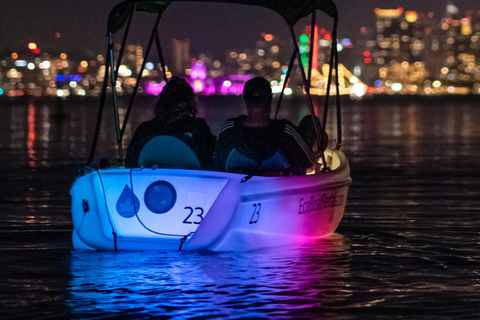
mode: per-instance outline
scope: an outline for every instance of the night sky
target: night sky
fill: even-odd
[[[106,46],[106,22],[109,11],[119,0],[1,0],[0,39],[0,52],[20,51],[30,42],[36,42],[40,50],[54,53],[59,50],[68,53],[72,51],[82,52],[86,50],[97,53],[104,53]],[[260,32],[266,32],[288,37],[288,29],[279,16],[265,9],[233,5],[180,3],[174,5],[165,13],[160,28],[161,38],[166,41],[171,38],[190,38],[194,54],[203,52],[221,57],[224,50],[251,47]],[[393,8],[402,7],[406,10],[414,10],[422,12],[434,12],[437,17],[444,17],[447,0],[398,0],[394,1],[378,0],[336,0],[340,15],[339,37],[358,37],[360,26],[373,27],[375,8]],[[461,10],[480,10],[480,0],[458,0],[452,2]],[[322,13],[317,19],[319,25],[330,29],[332,22]],[[135,21],[147,26],[146,31],[150,30],[152,24],[145,23],[152,20],[145,16]],[[141,28],[134,28],[133,38],[144,39]],[[60,32],[60,38],[55,38],[56,32]],[[141,41],[130,40],[132,43]],[[305,19],[304,25],[308,23]]]

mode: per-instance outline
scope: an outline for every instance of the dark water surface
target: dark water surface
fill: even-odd
[[[343,149],[350,161],[353,181],[349,194],[345,215],[335,235],[312,244],[240,253],[184,252],[87,252],[72,251],[69,188],[88,154],[96,116],[97,101],[1,101],[0,154],[0,319],[210,319],[214,318],[287,319],[479,319],[480,311],[480,107],[477,99],[452,98],[431,100],[391,99],[345,103]],[[224,118],[238,114],[241,100],[222,97],[200,98],[200,115],[207,119],[214,132],[218,132]],[[105,111],[106,124],[101,133],[98,155],[114,162],[116,155],[110,110]],[[152,114],[146,109],[133,114],[133,128]],[[299,113],[282,113],[297,122],[303,110]]]

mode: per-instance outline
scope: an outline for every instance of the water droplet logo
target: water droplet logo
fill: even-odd
[[[140,204],[139,199],[135,195],[128,185],[125,186],[116,204],[116,209],[119,215],[125,218],[130,218],[135,216],[139,210]]]

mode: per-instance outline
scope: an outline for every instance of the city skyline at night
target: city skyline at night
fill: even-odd
[[[371,9],[375,17],[373,27],[362,26],[355,35],[348,37],[339,32],[338,43],[341,67],[339,77],[341,94],[388,93],[430,94],[439,93],[480,94],[480,63],[475,58],[480,50],[480,10],[463,10],[450,3],[442,15],[437,15],[432,11],[422,12],[400,7]],[[219,54],[195,50],[195,38],[185,37],[181,39],[170,38],[164,39],[167,62],[167,78],[173,75],[187,77],[197,92],[207,94],[238,94],[245,80],[250,76],[262,76],[271,82],[274,91],[281,87],[291,49],[291,40],[280,32],[268,33],[266,27],[252,35],[247,43],[222,49]],[[41,42],[28,42],[16,51],[4,49],[0,58],[0,92],[9,96],[34,95],[98,95],[103,78],[104,50],[69,49],[61,32],[55,32],[52,36],[55,46],[48,50],[43,49]],[[328,73],[328,60],[331,37],[329,27],[320,24],[316,29],[318,44],[315,48],[312,87],[312,94],[325,94],[325,85]],[[119,74],[119,91],[130,92],[143,60],[144,44],[134,31],[129,41]],[[162,87],[161,66],[151,53],[140,88],[148,93],[158,94]],[[310,30],[306,20],[297,25],[297,40],[304,55],[307,54]],[[195,75],[199,66],[203,68],[204,77],[200,79]],[[288,84],[295,91],[295,82]],[[308,56],[301,59],[307,64]]]

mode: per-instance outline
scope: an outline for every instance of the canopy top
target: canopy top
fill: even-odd
[[[108,32],[114,33],[121,29],[125,24],[132,10],[156,13],[161,15],[172,2],[199,2],[222,3],[228,3],[255,6],[268,8],[276,12],[282,16],[289,25],[293,26],[302,18],[317,10],[324,12],[336,20],[338,20],[338,14],[337,9],[332,0],[174,0],[168,1],[146,0],[127,0],[120,3],[113,8],[108,18]]]

